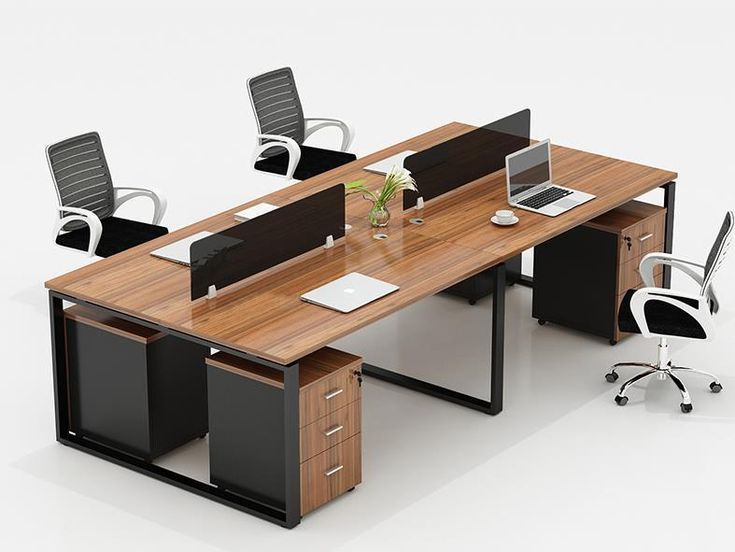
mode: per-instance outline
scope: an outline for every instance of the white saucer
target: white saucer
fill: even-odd
[[[513,216],[511,220],[508,222],[500,222],[496,215],[491,217],[491,222],[497,225],[502,226],[511,226],[519,222],[519,220],[517,216]]]

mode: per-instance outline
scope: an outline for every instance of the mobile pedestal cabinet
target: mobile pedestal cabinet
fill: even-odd
[[[284,460],[283,372],[251,361],[220,352],[207,359],[210,431],[210,481],[221,488],[253,497],[271,506],[282,507],[285,493]],[[360,381],[362,358],[326,346],[299,361],[299,419],[301,516],[311,511],[361,483],[361,440]]]
[[[666,208],[638,201],[631,201],[534,248],[534,276],[533,317],[543,324],[548,321],[604,337],[614,344],[626,335],[618,329],[617,316],[620,303],[626,291],[644,286],[638,267],[643,256],[653,251],[664,251]],[[663,266],[659,266],[654,274],[657,286],[663,286]]]
[[[64,310],[65,331],[68,357],[71,430],[81,437],[107,445],[149,461],[197,437],[204,437],[208,431],[206,400],[206,376],[204,358],[209,352],[208,348],[144,326],[78,306],[73,306]]]

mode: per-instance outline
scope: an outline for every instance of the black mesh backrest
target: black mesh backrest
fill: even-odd
[[[258,125],[259,134],[272,134],[290,137],[300,145],[304,140],[305,126],[303,112],[292,71],[289,67],[285,67],[252,78],[248,80],[249,95]],[[266,151],[262,156],[272,156],[281,152],[284,148],[273,148]]]
[[[99,134],[95,131],[62,141],[47,147],[47,158],[59,201],[62,206],[82,208],[93,211],[101,220],[113,214],[114,208],[114,192],[108,166],[103,151]],[[70,230],[86,226],[82,221],[74,221],[67,224],[63,229]],[[62,217],[70,213],[60,213]]]
[[[714,276],[721,265],[731,241],[733,230],[733,224],[735,217],[731,210],[725,216],[719,232],[705,263],[703,287],[702,285],[703,292],[707,290],[711,284]]]

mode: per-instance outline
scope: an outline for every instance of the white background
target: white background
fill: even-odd
[[[116,185],[156,186],[170,198],[166,225],[172,230],[285,185],[284,181],[252,172],[249,165],[255,127],[245,88],[247,77],[289,64],[294,70],[307,116],[342,116],[358,129],[353,149],[361,156],[453,120],[481,124],[530,106],[534,137],[679,172],[674,252],[689,258],[703,260],[725,212],[735,205],[733,18],[731,3],[538,1],[512,2],[226,2],[36,2],[3,0],[0,9],[0,180],[4,201],[2,217],[2,348],[0,468],[0,547],[6,550],[330,550],[493,548],[500,550],[725,550],[733,548],[732,504],[735,493],[735,369],[732,364],[733,302],[732,266],[718,277],[723,304],[718,337],[713,343],[676,345],[674,352],[681,361],[720,373],[726,391],[714,397],[703,380],[688,380],[696,410],[682,417],[672,385],[655,381],[632,393],[625,410],[612,404],[613,389],[602,380],[606,365],[617,360],[653,358],[655,344],[635,337],[613,348],[598,340],[550,326],[540,328],[529,318],[530,290],[509,291],[506,410],[493,419],[373,381],[364,387],[364,482],[357,491],[306,518],[290,532],[55,444],[54,439],[48,325],[43,281],[89,262],[80,254],[53,246],[50,234],[56,201],[44,156],[45,145],[90,130],[100,131]],[[442,296],[428,300],[391,321],[345,341],[368,352],[378,338],[390,343],[396,327],[440,331],[425,320],[452,318],[451,328],[466,355],[467,372],[448,373],[427,364],[426,369],[471,388],[472,372],[485,373],[490,302],[472,308]],[[429,357],[455,350],[427,351],[417,335],[414,351],[399,353],[421,367]],[[144,201],[124,207],[127,216],[146,219],[151,213]],[[337,136],[325,132],[315,144],[337,144]]]

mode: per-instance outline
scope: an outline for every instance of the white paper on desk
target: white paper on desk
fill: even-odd
[[[396,165],[402,168],[405,158],[417,152],[410,150],[406,150],[399,153],[364,167],[364,170],[385,175]]]
[[[278,208],[278,206],[263,202],[238,212],[234,216],[235,219],[242,222],[247,221],[274,210]]]

